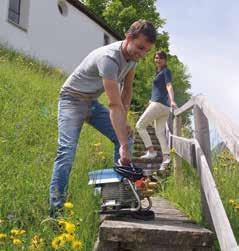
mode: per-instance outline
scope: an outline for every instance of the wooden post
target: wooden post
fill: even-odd
[[[170,112],[167,123],[168,125],[168,127],[171,134],[173,131],[173,116],[174,118],[173,112]]]
[[[170,112],[167,123],[167,127],[168,127],[166,131],[166,133],[168,141],[168,145],[171,150],[172,147],[172,136],[171,138],[170,134],[173,134],[173,120],[174,118],[173,111],[170,111]]]
[[[194,112],[195,132],[195,137],[199,143],[200,146],[206,158],[208,165],[210,169],[212,168],[211,155],[210,135],[209,130],[209,125],[208,120],[198,105],[194,105],[193,112]],[[201,198],[203,214],[204,219],[209,223],[211,230],[214,230],[212,219],[203,189],[201,184],[200,188],[201,190]],[[200,179],[200,185],[201,183],[201,175],[200,166],[197,166]]]
[[[176,183],[177,182],[180,184],[183,178],[182,169],[182,161],[180,157],[176,154],[175,153],[174,168],[174,175],[176,179]],[[181,136],[181,131],[182,121],[181,116],[177,116],[174,118],[173,125],[173,131],[174,135],[179,136]]]

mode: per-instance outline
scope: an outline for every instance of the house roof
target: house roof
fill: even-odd
[[[115,31],[109,26],[106,24],[104,20],[95,14],[88,8],[82,3],[78,0],[65,0],[80,11],[82,12],[98,24],[110,34],[115,38],[118,40],[122,40],[122,37]]]

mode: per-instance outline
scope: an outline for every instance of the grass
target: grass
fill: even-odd
[[[69,242],[54,239],[63,232],[65,228],[59,228],[57,224],[47,221],[42,223],[48,214],[48,191],[56,149],[57,135],[57,101],[60,88],[66,77],[59,69],[54,69],[13,51],[0,47],[0,164],[1,168],[0,177],[0,250],[30,250],[30,246],[34,250],[52,250],[52,240],[58,241],[57,246],[64,245],[60,250],[67,250],[78,249],[76,244],[73,248]],[[65,215],[66,223],[72,224],[76,227],[75,238],[83,243],[81,250],[91,251],[94,243],[98,228],[99,217],[96,211],[98,207],[97,199],[88,185],[87,171],[112,166],[112,144],[98,132],[85,124],[81,134],[80,142],[70,179],[68,200],[74,204],[73,209],[68,209]],[[239,242],[239,165],[228,152],[224,152],[214,159],[213,170],[216,183],[235,235]],[[196,170],[184,163],[183,167],[184,179],[180,186],[171,175],[162,186],[161,194],[174,203],[193,219],[199,223],[206,225],[202,218],[199,183]],[[13,229],[21,229],[25,231],[20,234]],[[106,101],[103,96],[102,102]]]
[[[53,224],[47,221],[43,224],[40,223],[48,216],[48,192],[54,158],[56,153],[57,139],[57,101],[60,88],[66,77],[59,69],[55,69],[26,57],[19,53],[0,47],[0,164],[1,168],[0,177],[0,250],[30,250],[29,246],[35,241],[36,245],[31,247],[35,250],[53,250],[51,241],[64,230],[58,229],[57,224]],[[112,144],[98,132],[85,124],[80,139],[80,146],[77,151],[75,162],[71,174],[68,200],[74,204],[73,210],[68,210],[64,219],[76,226],[75,238],[83,243],[83,251],[91,251],[98,229],[99,217],[96,211],[98,207],[97,198],[94,197],[92,190],[88,185],[88,171],[111,166],[113,149]],[[17,234],[11,233],[11,229],[22,229],[27,233]],[[68,241],[66,247],[59,250],[66,250],[77,249],[76,245],[73,249]],[[22,243],[15,241],[19,239]]]
[[[239,176],[239,164],[228,151],[224,151],[214,157],[213,162],[213,174],[216,184],[218,190],[225,209],[234,233],[237,243],[239,240],[239,182],[238,184]],[[166,181],[160,194],[168,199],[172,202],[179,208],[183,211],[192,219],[203,226],[208,227],[207,222],[203,219],[202,215],[201,200],[199,180],[196,170],[194,169],[185,162],[183,162],[183,180],[181,184],[176,181],[172,174]],[[216,250],[220,250],[218,242],[215,243]]]

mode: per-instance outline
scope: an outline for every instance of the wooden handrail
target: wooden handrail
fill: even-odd
[[[181,115],[183,113],[188,111],[193,108],[193,107],[195,103],[195,96],[194,96],[182,106],[174,111],[174,115],[177,116]]]
[[[237,125],[230,119],[224,114],[218,111],[208,102],[207,98],[203,95],[198,95],[193,97],[181,107],[174,111],[174,116],[178,116],[187,111],[191,109],[196,105],[200,106],[199,107],[208,119],[209,121],[213,123],[218,132],[218,133],[232,154],[233,154],[237,161],[239,161],[239,126]]]
[[[181,137],[173,135],[171,135],[172,146],[176,151],[178,155],[189,163],[190,165],[195,166],[194,146],[194,139],[188,139]]]
[[[211,156],[209,130],[208,119],[212,122],[217,130],[221,138],[238,161],[239,161],[239,127],[234,123],[225,115],[217,111],[210,105],[205,96],[201,95],[198,95],[193,97],[181,107],[174,112],[175,117],[174,122],[174,135],[167,129],[167,134],[169,137],[171,147],[174,147],[178,155],[182,158],[186,160],[192,165],[197,167],[201,185],[201,191],[203,210],[205,216],[208,222],[215,231],[222,251],[239,251],[239,249],[221,200],[212,174],[210,169],[211,167]],[[181,126],[180,119],[180,115],[190,109],[194,109],[195,123],[195,127],[196,131],[194,139],[186,139],[180,136],[180,130]],[[178,176],[180,179],[180,161],[175,161],[175,169]]]
[[[197,140],[195,140],[196,156],[197,162],[197,166],[200,170],[200,178],[202,187],[205,195],[212,219],[213,223],[221,249],[223,251],[235,250],[239,250],[239,249],[230,224],[224,208],[214,180],[205,156]]]

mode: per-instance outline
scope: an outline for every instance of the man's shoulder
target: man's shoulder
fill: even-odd
[[[102,51],[103,53],[103,55],[108,56],[114,58],[118,58],[120,55],[120,53],[122,41],[119,41],[115,42],[103,47]]]

